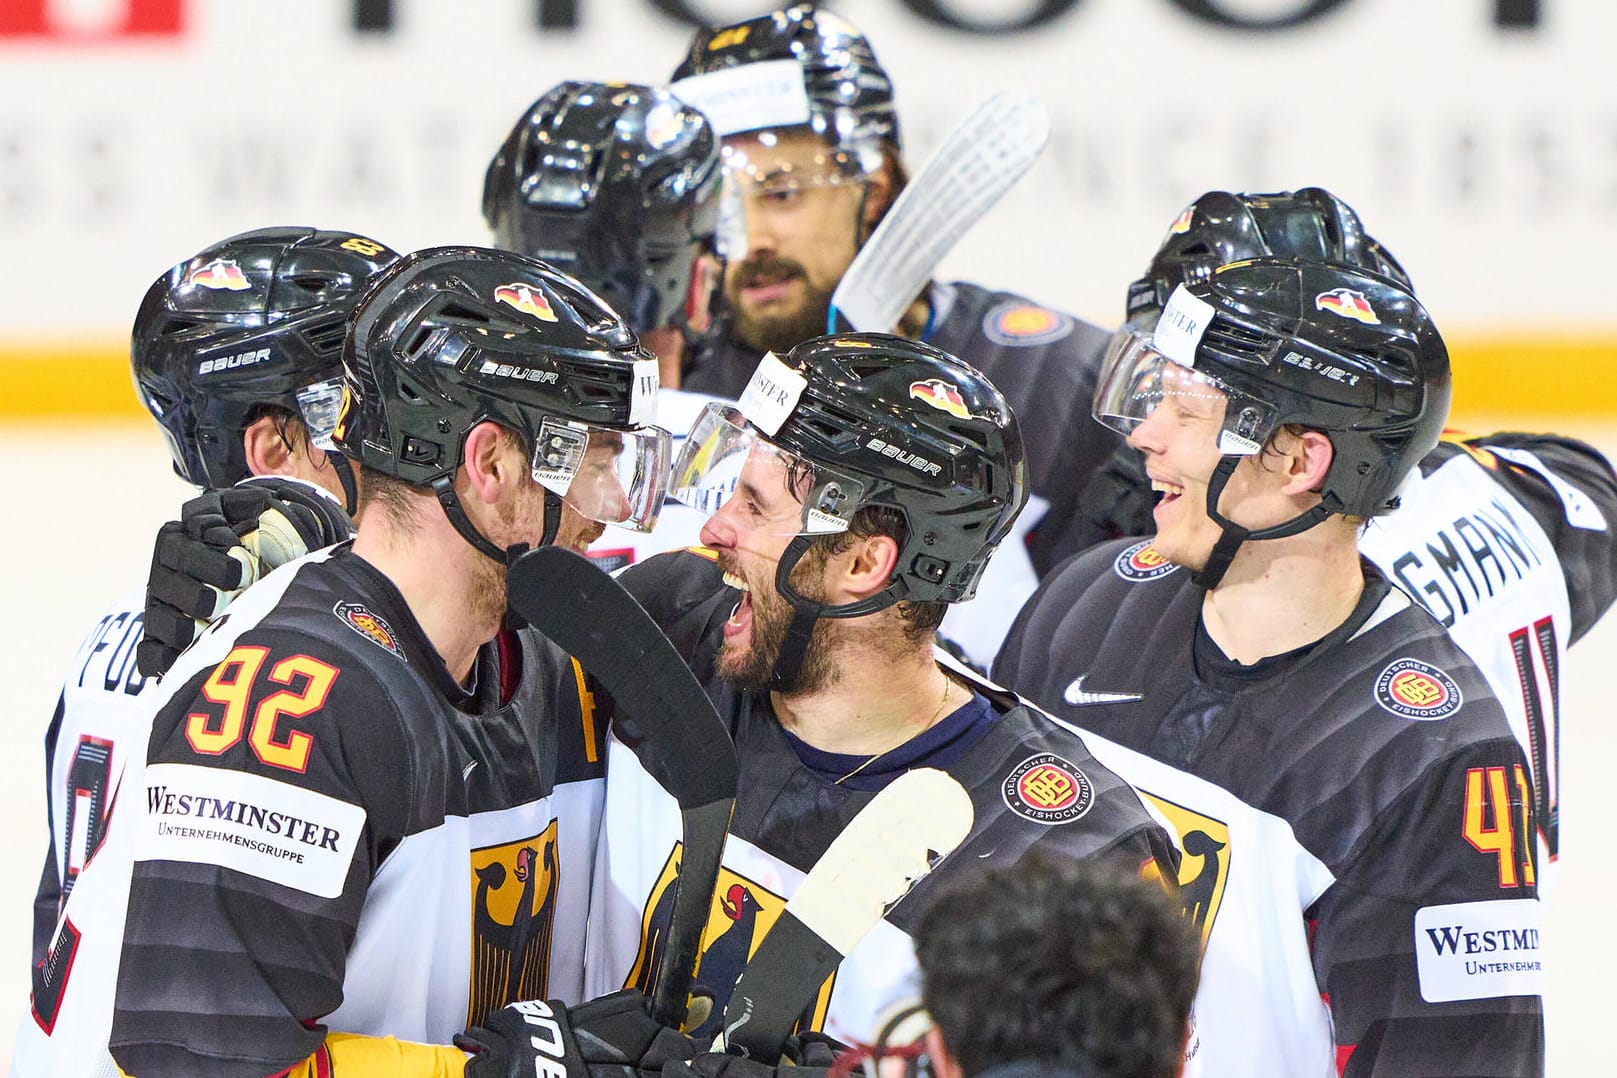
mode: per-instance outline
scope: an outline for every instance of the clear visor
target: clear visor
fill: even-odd
[[[858,479],[833,472],[769,443],[733,406],[714,402],[706,406],[692,427],[673,466],[669,494],[678,501],[711,516],[726,508],[738,515],[733,522],[760,534],[787,536],[846,532],[852,516],[863,502],[864,484]]]
[[[308,433],[311,444],[320,449],[328,451],[337,451],[333,438],[342,400],[342,383],[340,377],[306,385],[296,391],[296,398],[300,413]]]
[[[882,166],[880,150],[860,151],[805,144],[802,140],[791,140],[789,151],[780,150],[771,131],[751,134],[746,142],[723,147],[724,180],[718,217],[717,246],[725,258],[735,263],[747,254],[747,224],[749,217],[776,220],[801,214],[815,203],[818,191],[866,183],[869,174]]]
[[[668,472],[671,440],[667,432],[657,427],[641,427],[624,430],[605,428],[547,417],[538,431],[532,464],[532,477],[548,490],[558,494],[580,515],[590,520],[649,533],[655,525]]]
[[[1092,413],[1099,422],[1127,436],[1159,410],[1178,426],[1206,428],[1215,437],[1220,454],[1247,455],[1258,453],[1276,428],[1276,412],[1271,406],[1233,388],[1208,373],[1175,362],[1154,348],[1150,335],[1122,329],[1114,335],[1102,365]]]

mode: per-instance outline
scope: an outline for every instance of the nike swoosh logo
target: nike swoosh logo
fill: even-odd
[[[1143,699],[1143,693],[1093,692],[1084,690],[1082,686],[1088,674],[1076,678],[1067,686],[1063,694],[1064,701],[1069,705],[1076,706],[1129,702]]]
[[[478,765],[478,760],[472,760],[463,768],[462,775],[463,782],[468,779],[471,773],[475,770]]]

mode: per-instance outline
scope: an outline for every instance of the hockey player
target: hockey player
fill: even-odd
[[[346,500],[352,496],[351,467],[330,446],[339,388],[342,323],[366,279],[397,256],[378,242],[352,233],[276,227],[244,233],[212,245],[161,275],[149,288],[136,315],[130,353],[136,391],[164,433],[177,475],[198,487],[229,487],[251,476],[287,476]],[[147,589],[142,585],[123,596],[101,617],[75,654],[46,737],[47,810],[51,836],[35,904],[32,962],[37,976],[63,901],[102,839],[110,807],[108,782],[123,753],[144,746],[145,721],[140,706],[156,682],[137,667],[137,656],[151,649],[143,631],[150,616],[161,620],[160,632],[190,641],[195,632],[190,616],[177,617],[159,597],[151,614],[142,614]],[[285,483],[276,488],[261,485],[222,494],[256,523],[266,513],[282,535],[311,537],[343,513],[325,496],[300,497]],[[131,728],[139,731],[134,743],[124,740]]]
[[[704,349],[712,326],[715,294],[722,270],[715,257],[721,174],[718,139],[706,117],[665,90],[644,85],[566,81],[545,92],[519,119],[490,163],[484,179],[482,210],[497,246],[549,262],[585,283],[612,306],[660,360],[661,389],[678,388],[682,370]]]
[[[1384,575],[1437,617],[1486,675],[1532,765],[1540,846],[1540,890],[1558,853],[1559,670],[1567,647],[1585,634],[1617,597],[1617,476],[1600,452],[1582,442],[1546,434],[1498,433],[1479,438],[1447,431],[1439,444],[1407,477],[1396,509],[1371,521],[1360,536],[1360,549]],[[1146,274],[1129,289],[1129,325],[1149,330],[1174,286],[1207,277],[1222,263],[1275,254],[1346,262],[1383,273],[1408,286],[1408,277],[1388,251],[1365,233],[1354,210],[1321,188],[1269,194],[1205,193],[1175,219]],[[1126,467],[1108,467],[1090,488],[1086,502],[1109,480],[1118,481],[1117,514],[1134,526],[1121,534],[1147,534],[1152,530],[1151,509],[1156,500],[1136,452]]]
[[[584,911],[601,796],[600,734],[575,663],[537,633],[501,633],[506,562],[525,546],[554,543],[582,550],[609,521],[649,526],[659,505],[668,436],[642,424],[655,407],[655,361],[619,319],[572,279],[520,255],[473,248],[443,248],[410,255],[373,280],[349,323],[336,443],[361,465],[364,503],[355,541],[298,561],[254,586],[163,678],[146,759],[129,765],[105,843],[72,895],[15,1052],[20,1074],[132,1073],[235,1075],[354,1073],[459,1074],[467,1058],[449,1039],[515,1000],[579,996]]]
[[[556,85],[525,110],[491,160],[485,175],[482,208],[497,247],[546,261],[581,281],[614,308],[660,361],[660,416],[668,428],[682,433],[710,397],[666,390],[677,385],[687,355],[703,348],[711,330],[711,309],[719,272],[714,253],[721,176],[718,141],[705,117],[664,90],[631,84],[568,81]],[[148,618],[154,673],[160,673],[194,637],[193,619],[209,620],[222,609],[215,592],[245,585],[238,562],[248,561],[246,543],[256,522],[224,505],[224,525],[205,532],[197,516],[213,521],[221,515],[213,505],[191,505],[163,536],[153,582],[153,603],[166,594],[175,614]],[[695,544],[703,517],[685,506],[670,506],[659,518],[656,535],[612,527],[589,556],[614,570],[651,553]],[[349,528],[339,521],[324,542],[346,538]],[[266,573],[280,562],[263,557],[255,564]]]
[[[689,355],[703,355],[714,339],[707,318],[713,285],[703,275],[718,264],[713,256],[718,208],[719,148],[707,118],[664,91],[645,86],[566,82],[546,93],[520,119],[491,163],[485,179],[483,211],[499,245],[551,261],[573,273],[620,310],[662,362],[659,413],[678,442],[713,396],[677,388]],[[942,632],[985,669],[1035,577],[1018,540],[996,556],[983,583],[983,599],[949,605]],[[589,552],[605,568],[616,570],[659,552],[696,545],[707,514],[670,498],[652,535],[612,529]]]
[[[865,37],[839,16],[804,4],[698,33],[674,76],[673,91],[708,114],[723,137],[727,172],[740,200],[741,234],[728,247],[725,287],[730,333],[686,378],[687,387],[730,398],[741,391],[761,352],[784,350],[827,329],[829,301],[836,285],[903,187],[906,178],[891,81]],[[1090,422],[1084,410],[1091,397],[1108,334],[1094,326],[1019,296],[964,282],[930,284],[902,318],[898,331],[965,358],[999,386],[1017,413],[1026,436],[1033,503],[1025,515],[1032,566],[1042,574],[1073,549],[1061,533],[1089,476],[1119,442],[1110,432]]]
[[[712,397],[679,390],[683,370],[712,343],[714,303],[722,271],[716,253],[721,174],[718,139],[706,117],[665,90],[648,86],[570,81],[558,84],[536,101],[517,122],[487,168],[482,211],[498,246],[545,260],[577,277],[619,311],[660,363],[659,417],[677,441]],[[589,553],[604,569],[615,570],[658,552],[696,544],[704,516],[686,506],[670,502],[650,535],[613,528]]]
[[[914,969],[908,934],[932,884],[956,863],[1013,862],[1032,847],[1063,857],[1112,857],[1126,873],[1171,854],[1132,790],[1093,760],[1078,737],[994,687],[935,659],[933,632],[948,604],[968,598],[1026,498],[1020,433],[1005,399],[975,370],[931,346],[884,334],[845,334],[806,341],[782,357],[766,354],[737,406],[711,405],[687,438],[669,483],[672,495],[709,511],[704,550],[663,555],[626,570],[621,579],[686,655],[729,723],[741,758],[741,780],[713,918],[704,939],[697,980],[715,995],[714,1015],[700,1032],[716,1030],[736,976],[798,884],[849,819],[896,776],[916,767],[942,767],[971,791],[977,819],[972,835],[850,954],[807,1011],[805,1026],[844,1039],[872,1040],[882,1008],[908,993]],[[680,812],[616,736],[608,748],[610,780],[597,882],[591,896],[588,995],[647,983],[665,929],[679,851]]]
[[[1389,278],[1341,265],[1263,259],[1232,264],[1172,292],[1152,333],[1121,336],[1110,355],[1094,410],[1142,452],[1159,501],[1151,544],[1120,540],[1076,558],[1047,580],[1020,616],[995,667],[995,678],[1137,754],[1141,767],[1095,743],[1095,752],[1155,799],[1179,832],[1187,857],[1180,888],[1207,941],[1197,1019],[1207,1074],[1534,1075],[1542,1073],[1541,962],[1531,769],[1483,675],[1432,617],[1359,556],[1358,532],[1364,520],[1388,512],[1405,477],[1436,444],[1449,403],[1449,361],[1435,326],[1410,292]]]

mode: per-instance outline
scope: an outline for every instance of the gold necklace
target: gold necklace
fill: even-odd
[[[908,741],[897,746],[871,756],[840,778],[834,781],[833,785],[839,785],[860,773],[876,761]],[[952,689],[952,681],[946,674],[945,679],[945,689],[937,707],[932,714],[923,730],[931,728],[939,718]]]

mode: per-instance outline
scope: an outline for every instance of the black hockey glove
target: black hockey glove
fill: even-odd
[[[821,1078],[835,1065],[837,1057],[850,1050],[840,1042],[823,1034],[811,1032],[793,1036],[787,1040],[778,1066],[722,1052],[706,1052],[688,1061],[671,1062],[662,1069],[662,1078]]]
[[[1153,534],[1156,528],[1153,511],[1159,497],[1151,490],[1142,453],[1122,444],[1090,478],[1080,498],[1075,518],[1067,527],[1063,550],[1070,553],[1120,537]]]
[[[669,1065],[697,1056],[704,1045],[652,1019],[646,999],[639,991],[625,990],[570,1008],[557,1001],[528,1001],[512,1004],[489,1016],[483,1024],[454,1036],[454,1045],[473,1054],[464,1067],[466,1078],[532,1078],[536,1075],[575,1078],[634,1078],[638,1074],[659,1074]]]
[[[180,520],[167,522],[159,530],[148,581],[143,636],[137,650],[137,667],[144,677],[160,676],[212,621],[217,619],[241,591],[275,568],[309,552],[350,537],[353,527],[339,505],[321,490],[295,479],[257,476],[231,488],[206,492],[183,505]]]

